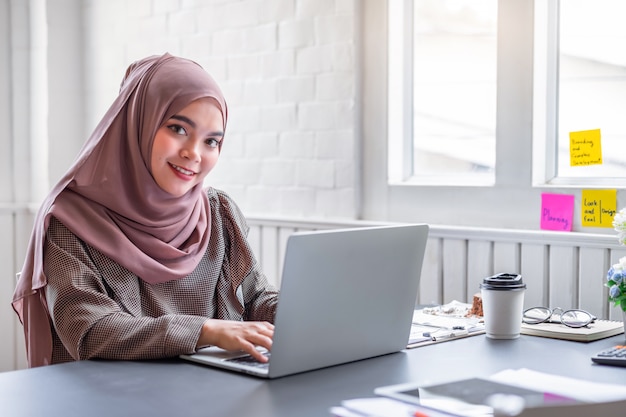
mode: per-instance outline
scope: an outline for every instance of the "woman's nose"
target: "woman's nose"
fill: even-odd
[[[187,141],[181,149],[181,157],[188,159],[192,161],[197,161],[199,158],[200,153],[199,152],[198,145],[193,141]]]

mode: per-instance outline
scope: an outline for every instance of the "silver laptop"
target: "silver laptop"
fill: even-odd
[[[183,359],[242,372],[265,378],[274,378],[396,352],[407,347],[429,227],[424,224],[357,228],[294,233],[289,236],[286,248],[280,294],[276,313],[273,343],[269,362],[263,364],[240,352],[228,352],[215,347],[204,348],[191,355],[181,355]]]

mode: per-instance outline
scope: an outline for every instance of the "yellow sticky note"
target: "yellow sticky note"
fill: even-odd
[[[600,227],[611,228],[617,205],[616,198],[617,194],[617,190],[582,190],[582,206],[581,211],[583,227]]]
[[[602,164],[601,137],[600,129],[596,129],[594,130],[590,130],[574,132],[570,132],[570,166],[585,166],[589,165]]]

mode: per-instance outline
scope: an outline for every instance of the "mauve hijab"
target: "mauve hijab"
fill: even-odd
[[[43,266],[45,236],[51,216],[56,217],[78,237],[151,284],[184,278],[195,269],[207,249],[210,232],[210,207],[202,185],[198,185],[181,197],[174,197],[160,188],[152,178],[150,165],[153,140],[157,130],[165,121],[196,99],[208,97],[216,101],[221,111],[225,130],[227,117],[227,107],[219,86],[204,69],[194,62],[167,54],[142,59],[130,65],[122,83],[119,95],[83,147],[73,165],[45,199],[36,217],[26,257],[14,295],[12,304],[24,327],[29,367],[45,365],[51,362],[52,342],[50,323],[45,297],[46,278]]]

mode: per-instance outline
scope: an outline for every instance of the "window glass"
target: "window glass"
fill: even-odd
[[[568,0],[559,2],[558,51],[558,89],[557,98],[558,128],[557,176],[562,177],[577,178],[626,177],[626,125],[624,121],[626,113],[626,26],[623,21],[626,11],[626,3],[622,0]],[[570,133],[600,129],[601,141],[602,164],[572,166],[570,159]]]
[[[413,58],[413,176],[418,177],[437,177],[462,179],[464,183],[472,176],[486,177],[487,181],[493,182],[495,159],[496,95],[496,50],[497,0],[415,0],[413,4],[414,19]]]

